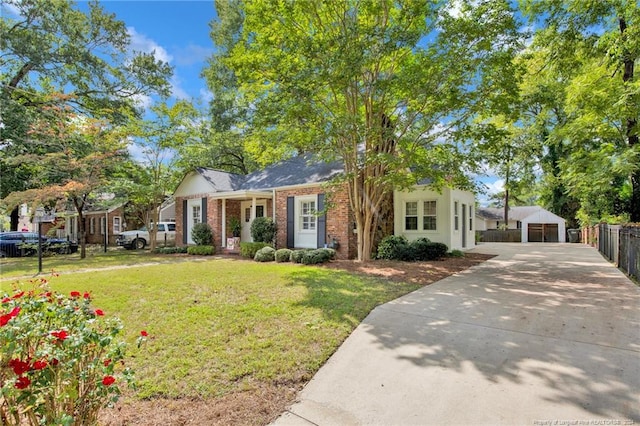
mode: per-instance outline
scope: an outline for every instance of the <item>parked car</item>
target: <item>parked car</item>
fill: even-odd
[[[116,240],[116,244],[127,249],[143,249],[150,241],[150,233],[146,226],[144,226],[137,230],[125,231],[119,234]],[[165,241],[169,244],[175,244],[175,222],[158,222],[158,231],[156,237],[156,243],[164,243]]]
[[[26,256],[37,254],[38,238],[38,233],[32,232],[2,232],[0,235],[0,258]],[[48,237],[43,235],[41,238],[43,252],[63,254],[68,254],[77,252],[79,244],[63,239]]]

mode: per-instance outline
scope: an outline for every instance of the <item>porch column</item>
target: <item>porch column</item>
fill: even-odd
[[[221,231],[221,246],[226,249],[226,198],[222,198],[222,210]]]
[[[252,223],[256,216],[256,197],[254,196],[252,197],[251,214],[251,221]]]

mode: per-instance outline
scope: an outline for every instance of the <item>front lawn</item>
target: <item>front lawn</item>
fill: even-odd
[[[122,319],[129,346],[130,363],[135,369],[139,385],[134,400],[160,398],[216,401],[228,395],[276,385],[298,386],[307,381],[374,307],[420,287],[415,284],[395,283],[371,277],[353,275],[343,271],[287,263],[279,264],[226,259],[213,259],[204,261],[188,260],[176,263],[103,270],[87,273],[64,273],[49,280],[52,289],[68,294],[72,290],[91,293],[94,306]],[[139,351],[133,343],[141,330],[146,330],[150,336],[149,341]],[[274,413],[265,413],[263,418],[256,412],[255,424],[270,420]],[[10,291],[10,281],[2,281],[0,287],[4,291]]]

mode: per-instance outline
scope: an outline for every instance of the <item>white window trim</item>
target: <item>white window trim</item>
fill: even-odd
[[[459,201],[455,200],[454,203],[454,231],[459,231]],[[436,227],[437,225],[437,217],[436,219]]]
[[[420,200],[410,199],[412,200],[405,200],[403,204],[403,227],[405,232],[414,233],[420,233],[420,206],[421,204]],[[417,224],[416,229],[407,229],[407,217],[416,217]],[[416,203],[416,215],[407,216],[407,203]]]
[[[297,198],[298,207],[298,211],[297,220],[298,218],[297,230],[299,233],[306,234],[316,234],[318,225],[317,209],[317,196],[310,196],[308,197],[301,197]],[[313,229],[303,229],[303,217],[308,217],[313,218]],[[303,204],[307,203],[313,203],[314,207],[313,212],[309,215],[303,215]]]
[[[112,226],[113,232],[114,234],[118,234],[122,231],[121,226],[122,221],[120,216],[114,216],[112,219]],[[117,225],[116,227],[116,223],[117,221]]]
[[[95,234],[95,217],[90,217],[89,222],[90,233],[91,235]]]
[[[105,235],[106,222],[106,218],[104,217],[100,217],[100,235]]]
[[[419,225],[419,229],[423,228],[419,231],[423,233],[426,232],[437,233],[438,231],[438,200],[436,199],[424,199],[419,205],[419,213],[423,213],[418,217],[423,219]],[[424,217],[434,217],[436,225],[434,229],[424,229]],[[431,202],[435,203],[435,214],[431,215],[427,215],[424,210],[424,204],[427,202]]]

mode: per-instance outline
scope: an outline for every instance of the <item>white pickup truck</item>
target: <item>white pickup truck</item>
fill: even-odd
[[[116,240],[116,244],[127,249],[143,249],[150,241],[150,236],[149,231],[146,226],[144,226],[137,230],[125,231],[119,234]],[[156,243],[164,244],[165,243],[173,245],[175,244],[175,222],[158,222],[158,230],[156,238]]]

